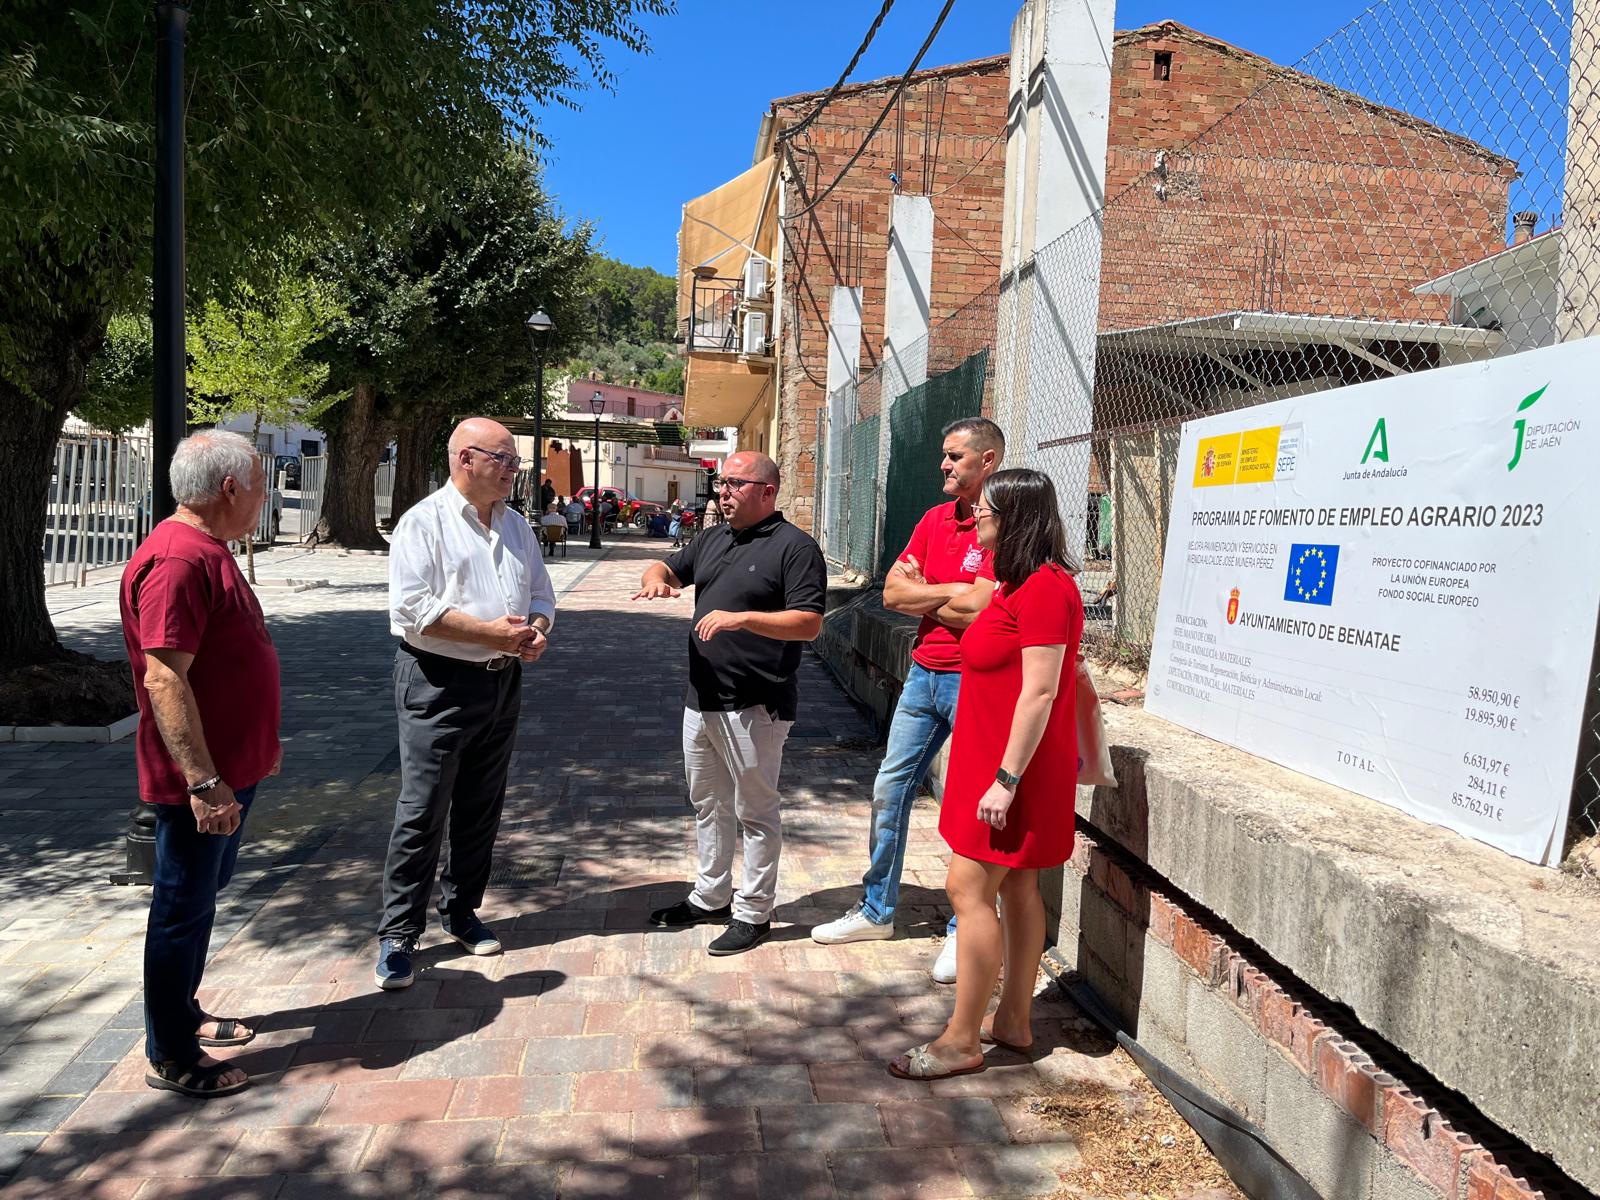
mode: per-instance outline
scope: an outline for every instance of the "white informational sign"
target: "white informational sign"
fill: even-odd
[[[1600,364],[1600,337],[1264,405],[1184,424],[1148,685],[1148,711],[1223,742],[1380,801],[1538,864],[1559,857],[1570,800],[1600,603]]]

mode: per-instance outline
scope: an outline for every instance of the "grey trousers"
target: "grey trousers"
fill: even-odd
[[[784,745],[792,723],[774,718],[765,707],[728,712],[684,711],[682,740],[690,802],[696,813],[697,879],[689,900],[703,909],[717,909],[732,902],[732,917],[758,925],[770,920],[775,905],[782,844],[779,783]],[[742,880],[736,893],[732,876],[737,832],[743,832]]]
[[[446,830],[450,842],[441,883],[440,914],[473,912],[482,904],[502,811],[521,699],[521,662],[497,672],[433,655],[419,657],[403,647],[396,655],[394,683],[402,780],[383,878],[383,907],[378,936],[420,938]]]

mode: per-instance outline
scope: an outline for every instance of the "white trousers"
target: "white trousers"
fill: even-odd
[[[683,712],[683,749],[690,802],[695,812],[698,859],[696,886],[689,899],[700,908],[714,909],[733,902],[733,918],[757,924],[770,920],[775,903],[782,834],[778,785],[784,745],[792,723],[774,718],[764,706],[729,712]],[[744,838],[742,884],[735,895],[732,874],[737,826]]]

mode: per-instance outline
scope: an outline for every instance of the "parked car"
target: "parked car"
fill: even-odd
[[[282,486],[291,490],[299,490],[301,478],[301,462],[298,455],[277,455],[274,460],[274,472],[272,481],[276,486],[279,476],[283,481]]]
[[[640,505],[646,503],[626,491],[609,487],[600,488],[604,500],[617,507],[615,513],[608,515],[608,522],[617,523],[636,523],[636,514]],[[594,487],[580,488],[575,497],[582,503],[586,516],[592,512]]]
[[[636,528],[642,529],[646,528],[652,518],[666,513],[667,509],[665,505],[652,501],[641,500],[636,502],[633,514],[632,522]]]

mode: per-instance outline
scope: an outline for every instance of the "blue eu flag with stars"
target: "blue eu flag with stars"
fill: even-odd
[[[1339,553],[1338,545],[1291,544],[1284,594],[1284,600],[1292,602],[1331,606],[1333,599]]]

